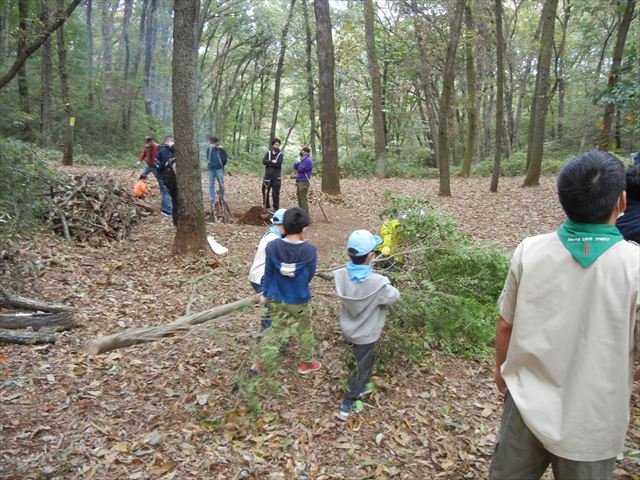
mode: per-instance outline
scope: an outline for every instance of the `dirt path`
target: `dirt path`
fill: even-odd
[[[368,400],[364,413],[343,425],[333,417],[340,400],[347,348],[341,339],[337,319],[338,306],[330,283],[314,279],[314,315],[318,352],[324,369],[308,378],[295,375],[296,344],[285,354],[283,368],[277,377],[281,393],[265,400],[262,417],[247,416],[232,389],[237,379],[246,369],[259,332],[257,307],[196,327],[187,336],[91,357],[81,350],[87,340],[135,326],[166,323],[189,309],[194,312],[252,294],[245,276],[264,226],[208,224],[207,230],[231,249],[215,269],[211,256],[187,263],[170,255],[174,231],[170,220],[156,215],[136,227],[128,240],[100,249],[71,245],[49,235],[26,240],[20,258],[32,262],[23,282],[11,278],[14,289],[53,300],[71,302],[83,310],[78,316],[83,328],[62,334],[58,346],[0,346],[0,478],[100,479],[195,478],[268,479],[391,478],[485,478],[501,406],[493,388],[491,360],[476,361],[444,357],[432,351],[415,365],[386,348],[386,370],[378,372],[378,391]],[[347,234],[355,228],[378,228],[384,190],[427,197],[457,218],[463,229],[481,241],[497,240],[509,251],[524,235],[553,229],[562,218],[553,196],[553,180],[544,180],[541,189],[519,189],[520,179],[505,179],[497,196],[486,194],[487,179],[453,180],[454,197],[445,200],[434,195],[436,181],[410,181],[392,180],[343,180],[343,204],[325,206],[330,223],[323,222],[319,209],[314,205],[310,240],[318,246],[321,267],[344,263],[342,251]],[[231,175],[226,177],[227,200],[236,214],[260,202],[260,178]],[[640,448],[640,411],[635,407],[627,443],[631,450]],[[640,473],[632,458],[618,468],[617,479]],[[282,207],[295,204],[294,183],[284,184]],[[114,173],[124,181],[134,182],[136,171]]]

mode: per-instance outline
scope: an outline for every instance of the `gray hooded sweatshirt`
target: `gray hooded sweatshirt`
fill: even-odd
[[[362,283],[356,283],[350,279],[346,268],[342,268],[334,272],[334,276],[337,295],[342,299],[342,307],[340,319],[340,325],[346,339],[353,344],[362,345],[378,341],[384,326],[386,315],[386,306],[397,302],[400,297],[399,291],[391,285],[388,277],[372,272]]]

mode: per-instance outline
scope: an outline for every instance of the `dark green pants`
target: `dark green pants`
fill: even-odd
[[[580,461],[574,461],[558,457],[547,451],[539,440],[533,435],[524,422],[511,396],[507,392],[499,434],[492,458],[489,474],[490,480],[539,480],[551,463],[555,480],[613,480],[613,471],[615,463],[615,458],[606,459],[592,462]]]
[[[300,181],[296,183],[297,189],[297,199],[299,207],[304,210],[309,214],[308,198],[309,182],[300,182]]]

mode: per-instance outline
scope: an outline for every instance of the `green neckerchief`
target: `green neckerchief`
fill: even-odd
[[[580,264],[585,268],[589,267],[593,263],[610,248],[618,242],[624,240],[617,227],[607,224],[592,224],[578,223],[567,219],[565,222],[557,231],[558,236],[565,247]]]

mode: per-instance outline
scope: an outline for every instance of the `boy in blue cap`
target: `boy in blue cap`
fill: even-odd
[[[258,293],[262,293],[264,285],[264,277],[266,258],[266,248],[269,243],[276,239],[283,238],[285,232],[283,222],[286,209],[282,208],[275,212],[272,219],[272,225],[263,236],[260,241],[256,251],[253,263],[250,270],[248,278],[253,289]],[[269,315],[268,308],[266,308],[261,319],[261,329],[264,330],[268,328],[272,325],[272,321]]]
[[[387,277],[373,272],[372,264],[375,249],[382,244],[382,239],[366,230],[356,230],[348,237],[347,248],[350,259],[345,268],[341,268],[334,273],[336,292],[342,303],[340,326],[346,340],[352,344],[353,354],[358,368],[352,371],[348,379],[348,390],[345,394],[337,416],[342,420],[346,420],[351,412],[357,413],[362,410],[363,404],[360,398],[373,391],[374,386],[370,379],[374,363],[374,349],[384,326],[386,315],[386,307],[398,301],[400,297],[399,291],[393,287]]]

